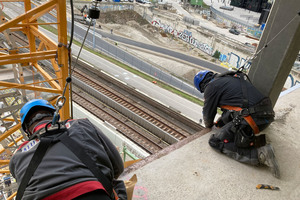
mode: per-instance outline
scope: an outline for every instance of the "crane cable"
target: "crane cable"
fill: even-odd
[[[74,23],[74,15],[73,4],[73,0],[70,0],[71,10],[72,17],[71,34],[70,41],[68,47],[69,67],[70,65],[69,77],[67,77],[65,86],[63,91],[62,96],[58,97],[58,98],[55,105],[56,110],[54,113],[51,125],[53,126],[58,122],[60,117],[59,114],[59,110],[64,106],[66,99],[65,95],[66,89],[69,83],[71,83],[72,79],[72,74],[74,71],[78,61],[80,55],[82,50],[89,31],[90,29],[91,23],[92,25],[93,20],[90,20],[89,25],[87,30],[83,41],[78,54],[77,57],[76,61],[73,67],[73,69],[71,69],[71,46],[73,41]],[[73,118],[72,104],[72,100],[71,100],[71,117]],[[71,86],[70,89],[70,93],[72,94]],[[72,96],[71,94],[70,96],[71,98],[72,99]]]
[[[71,32],[70,41],[68,46],[68,50],[69,66],[69,77],[71,77],[71,68],[72,60],[71,51],[71,47],[73,42],[74,28],[74,13],[73,0],[70,0],[71,14]],[[73,120],[73,107],[72,90],[72,83],[70,83],[69,92],[70,90],[70,116]]]

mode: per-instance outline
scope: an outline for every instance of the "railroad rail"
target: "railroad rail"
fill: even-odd
[[[128,86],[122,86],[117,90],[112,89],[111,84],[119,85],[114,79],[100,72],[80,61],[73,73],[73,77],[80,80],[85,84],[93,88],[102,94],[129,110],[160,129],[167,134],[169,134],[177,140],[181,140],[203,129],[203,127],[196,123],[184,117],[177,111],[171,108],[161,105],[153,100],[138,93]],[[73,81],[73,90],[72,97],[73,101],[80,105],[100,119],[107,122],[116,128],[116,130],[131,140],[151,154],[155,153],[173,143],[171,142],[166,142],[164,138],[153,134],[151,131],[147,130],[139,125],[108,106],[90,94],[88,94],[80,88]],[[14,34],[17,40],[25,45],[26,41],[18,34]],[[137,98],[142,100],[146,105],[139,104]],[[124,91],[120,92],[120,88]],[[127,96],[123,94],[127,92]],[[154,113],[153,110],[157,110]]]
[[[93,78],[89,77],[81,72],[77,72],[73,73],[73,76],[79,79],[99,92],[103,94],[119,104],[135,113],[153,124],[166,132],[174,136],[176,139],[181,140],[192,134],[180,128],[165,120],[156,114],[149,110],[138,105],[134,102],[121,94],[111,89]]]
[[[75,86],[72,94],[73,101],[82,106],[88,111],[102,120],[107,122],[116,128],[117,131],[124,135],[128,138],[133,141],[144,149],[151,154],[155,153],[164,148],[168,146],[168,144],[164,143],[161,139],[155,136],[139,126],[130,121],[125,117],[121,115],[105,105],[101,102],[93,97],[83,92]]]

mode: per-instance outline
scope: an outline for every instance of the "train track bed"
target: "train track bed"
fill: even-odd
[[[88,111],[103,121],[107,122],[117,129],[116,130],[128,138],[133,141],[144,149],[151,154],[155,153],[164,148],[168,146],[168,144],[164,143],[161,139],[155,136],[149,132],[133,122],[126,117],[120,114],[111,108],[103,104],[102,102],[87,94],[75,86],[73,89],[73,93],[72,95],[73,101],[82,106]]]
[[[142,94],[137,91],[132,87],[123,84],[119,82],[116,82],[115,78],[107,75],[85,63],[79,60],[77,65],[76,70],[79,70],[81,74],[85,74],[104,85],[110,90],[114,93],[122,95],[125,100],[129,102],[132,102],[135,106],[147,109],[152,112],[149,113],[154,113],[160,117],[164,119],[171,125],[183,130],[183,135],[188,136],[202,130],[204,127],[198,123],[187,118],[183,116],[179,112],[160,103]]]
[[[96,69],[81,61],[79,61],[72,75],[75,78],[99,92],[137,115],[165,132],[172,137],[179,141],[203,129],[203,127],[196,123],[182,117],[176,112],[155,102],[148,97],[142,96],[132,89],[127,86],[122,85],[113,78],[103,74],[101,71]],[[127,117],[121,114],[113,108],[106,105],[100,100],[80,88],[73,82],[73,87],[72,100],[94,115],[98,118],[112,125],[119,132],[131,140],[151,154],[155,153],[173,143],[164,141],[163,137],[155,135]],[[18,43],[26,44],[26,40],[22,42],[22,37],[17,36]],[[45,66],[50,73],[53,73],[53,68]]]
[[[113,90],[109,87],[96,80],[95,79],[83,74],[83,72],[76,72],[72,74],[74,75],[73,76],[79,79],[99,92],[106,95],[108,97],[114,101],[119,103],[120,104],[124,107],[130,110],[141,117],[145,119],[151,123],[157,126],[161,129],[167,132],[172,135],[179,140],[181,140],[185,138],[191,134],[179,127],[169,121],[166,120],[155,113],[133,101],[127,97],[124,96],[118,92]]]

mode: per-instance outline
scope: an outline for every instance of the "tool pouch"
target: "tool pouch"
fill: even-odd
[[[238,127],[234,127],[235,131],[234,142],[237,147],[242,148],[248,148],[254,146],[255,137],[253,131],[251,129],[248,131],[247,131],[248,129],[242,125]]]
[[[224,109],[221,117],[219,117],[219,118],[215,124],[216,127],[220,128],[224,126],[226,124],[232,121],[233,119],[233,111],[225,110]]]
[[[254,141],[255,148],[258,148],[266,145],[266,139],[265,134],[261,134],[263,135],[255,136],[255,143]]]

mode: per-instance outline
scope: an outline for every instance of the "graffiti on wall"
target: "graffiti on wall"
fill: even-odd
[[[160,20],[153,20],[152,23],[152,25],[158,27],[163,30],[167,33],[171,34],[180,39],[184,41],[206,53],[209,55],[212,55],[213,50],[211,46],[205,43],[202,43],[193,37],[192,36],[192,32],[187,30],[182,31],[178,31],[171,26],[161,23]]]
[[[183,33],[189,36],[192,37],[192,32],[188,30],[185,29],[183,32],[185,32]]]
[[[227,68],[237,68],[237,69],[243,66],[244,66],[245,69],[248,69],[250,67],[251,63],[252,62],[247,62],[247,59],[243,58],[242,58],[238,55],[232,52],[227,55],[221,53],[219,59],[222,63],[221,62],[221,66],[223,66]]]
[[[212,16],[211,15],[211,11],[209,10],[200,10],[199,13],[201,15],[206,15],[208,17]]]
[[[242,58],[236,54],[232,52],[227,55],[221,53],[219,59],[222,63],[221,62],[221,66],[225,67],[229,69],[231,68],[235,68],[237,69],[241,67],[245,64],[244,68],[247,69],[249,69],[251,65],[251,62],[247,62],[247,64],[244,63],[247,61],[245,58]],[[289,74],[284,85],[284,88],[288,89],[297,85],[300,84],[299,77],[297,80],[297,76],[293,76],[292,74]]]
[[[285,88],[287,89],[293,87],[299,84],[300,83],[293,75],[289,74],[286,81],[284,85],[284,89]]]

